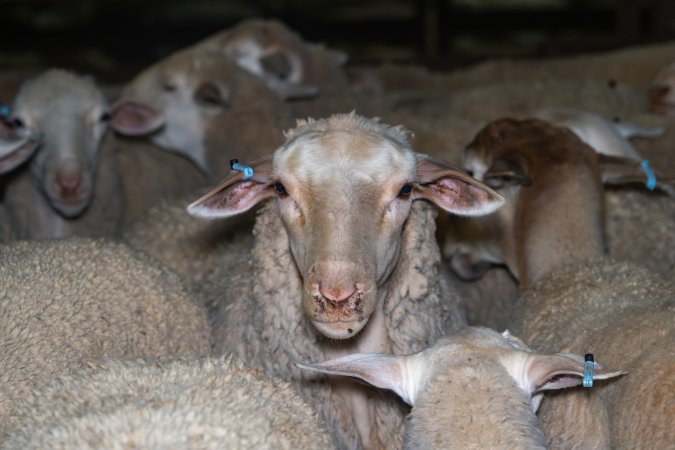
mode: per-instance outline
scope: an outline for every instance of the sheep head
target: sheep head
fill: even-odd
[[[106,129],[109,116],[107,102],[100,91],[89,77],[83,77],[61,70],[51,70],[23,85],[16,97],[11,115],[7,120],[10,128],[6,142],[12,142],[14,150],[5,161],[4,167],[0,164],[0,171],[9,171],[33,155],[30,168],[32,173],[54,208],[65,217],[76,217],[83,213],[90,203],[93,194],[101,139]]]
[[[237,62],[239,66],[263,80],[269,88],[285,100],[311,98],[319,94],[319,88],[307,79],[308,65],[314,57],[337,69],[346,62],[346,55],[338,51],[323,48],[317,45],[304,42],[299,35],[277,20],[250,19],[222,32],[215,34],[202,42],[197,46],[216,51]]]
[[[411,355],[396,355],[366,353],[349,355],[325,362],[296,364],[300,368],[324,374],[355,377],[380,388],[392,390],[412,407],[407,438],[419,448],[438,447],[441,441],[452,448],[465,448],[468,442],[476,442],[477,431],[481,433],[481,443],[489,447],[530,448],[522,442],[524,436],[544,443],[544,438],[535,415],[544,391],[561,389],[581,385],[584,377],[584,357],[570,353],[542,354],[533,352],[523,342],[506,331],[502,334],[488,328],[472,327],[440,340],[432,347]],[[593,380],[604,380],[622,375],[625,371],[614,371],[595,362]]]
[[[303,281],[303,309],[321,334],[336,340],[353,337],[365,326],[379,301],[378,290],[388,279],[399,260],[403,229],[415,199],[430,200],[447,211],[467,215],[486,214],[501,206],[502,199],[489,188],[450,164],[413,151],[406,142],[405,132],[353,114],[345,114],[318,121],[306,122],[287,134],[287,141],[268,159],[255,165],[252,178],[248,179],[240,172],[233,173],[214,190],[189,206],[189,213],[205,217],[225,217],[245,211],[264,199],[274,198],[289,239],[289,248]]]
[[[177,153],[187,158],[201,170],[208,174],[217,169],[212,166],[218,163],[210,159],[209,147],[218,148],[218,153],[226,152],[229,139],[234,139],[236,131],[242,133],[247,121],[260,120],[273,121],[286,112],[285,106],[261,81],[218,53],[196,48],[191,48],[174,54],[150,67],[134,78],[125,89],[122,97],[112,108],[111,127],[118,133],[128,136],[147,136],[152,143],[168,151]]]
[[[520,282],[521,290],[552,269],[574,258],[597,257],[604,253],[603,214],[603,184],[614,185],[644,183],[647,179],[639,161],[633,159],[599,154],[583,142],[570,130],[535,119],[518,120],[504,119],[489,123],[465,150],[463,166],[468,172],[504,196],[507,204],[491,217],[462,219],[449,228],[444,254],[453,258],[452,265],[458,274],[470,278],[480,275],[485,263],[505,263],[511,272]],[[673,180],[657,174],[658,188],[671,195],[675,192]]]
[[[658,114],[667,116],[675,114],[675,62],[658,72],[648,88],[647,95],[650,107],[652,111]]]

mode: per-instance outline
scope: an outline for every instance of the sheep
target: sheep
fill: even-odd
[[[647,94],[651,111],[657,114],[668,116],[673,115],[674,93],[673,84],[675,80],[675,63],[671,61],[668,65],[657,72],[648,89]]]
[[[116,131],[127,136],[147,136],[150,142],[163,149],[180,154],[209,176],[219,178],[229,170],[229,160],[243,154],[254,158],[264,156],[264,152],[282,143],[283,137],[276,130],[291,124],[291,114],[288,106],[272,92],[258,79],[218,53],[198,48],[189,48],[176,53],[148,68],[133,79],[126,87],[121,98],[113,107],[110,125]]]
[[[120,230],[122,219],[122,208],[114,161],[111,156],[101,154],[100,143],[109,118],[108,105],[103,95],[91,78],[58,69],[51,69],[22,85],[15,99],[12,111],[3,127],[8,141],[12,142],[14,151],[0,160],[0,173],[15,172],[7,176],[3,206],[11,221],[15,238],[24,239],[30,238],[43,239],[79,234],[94,236],[113,236]],[[15,170],[32,156],[27,167]]]
[[[462,68],[445,73],[433,72],[422,69],[387,65],[373,70],[356,69],[351,71],[350,76],[369,91],[379,94],[391,92],[416,91],[460,93],[464,90],[481,86],[506,82],[517,82],[536,83],[554,80],[575,81],[585,80],[600,83],[608,83],[635,88],[644,93],[657,72],[672,62],[675,51],[675,45],[671,42],[627,48],[605,52],[593,53],[546,59],[522,59],[494,58],[467,68]]]
[[[247,265],[248,258],[247,249],[251,248],[253,240],[251,229],[255,219],[255,214],[247,214],[225,221],[204,221],[189,214],[184,207],[196,196],[193,194],[187,194],[172,200],[165,200],[149,209],[143,217],[135,222],[123,233],[123,240],[133,248],[142,252],[158,261],[182,277],[204,304],[210,305],[217,301],[229,287],[222,282],[223,274],[222,267],[227,267],[227,277],[232,277],[235,270],[243,270]],[[239,262],[229,261],[233,258],[239,258]]]
[[[501,334],[491,329],[472,327],[438,340],[434,346],[414,354],[403,356],[379,354],[355,354],[329,361],[312,364],[296,364],[301,368],[326,374],[356,377],[375,386],[394,391],[412,407],[406,428],[406,449],[426,449],[433,448],[458,449],[511,448],[546,449],[546,441],[539,422],[535,414],[545,391],[558,390],[582,384],[584,373],[584,358],[570,353],[543,354],[534,352],[507,331]],[[626,373],[612,371],[596,363],[592,380],[605,380]]]
[[[490,217],[499,233],[494,241],[481,250],[502,263],[518,278],[522,295],[512,313],[511,331],[540,351],[598,352],[606,363],[626,369],[631,375],[601,388],[592,398],[575,391],[546,399],[542,408],[543,427],[549,443],[555,448],[663,448],[675,441],[672,422],[675,417],[674,375],[670,369],[675,359],[672,342],[675,337],[675,294],[672,281],[666,282],[656,274],[634,263],[605,258],[602,219],[602,183],[630,182],[643,176],[639,162],[630,159],[599,155],[568,130],[537,120],[504,119],[487,125],[467,149],[467,164],[477,178],[494,187],[507,198],[506,206]],[[664,187],[673,196],[673,180]]]
[[[413,151],[407,143],[405,130],[352,114],[338,114],[325,119],[300,121],[295,129],[286,132],[287,142],[267,158],[251,165],[252,175],[234,171],[209,193],[189,206],[189,213],[210,218],[234,216],[267,199],[275,199],[262,205],[255,222],[253,246],[243,251],[250,263],[242,268],[242,257],[229,252],[231,264],[220,267],[225,293],[214,306],[213,333],[215,352],[232,352],[255,366],[292,382],[325,420],[339,448],[400,448],[403,419],[403,407],[392,398],[375,395],[353,384],[337,382],[318,383],[288,364],[294,361],[338,356],[354,350],[405,353],[422,349],[445,331],[456,329],[464,324],[455,298],[440,267],[440,257],[434,235],[434,211],[431,206],[413,199],[428,199],[448,211],[471,215],[486,214],[500,206],[500,198],[452,165]]]
[[[300,99],[314,97],[326,91],[334,91],[343,92],[348,89],[347,79],[340,69],[347,62],[347,55],[337,50],[328,49],[321,45],[307,43],[297,34],[277,20],[248,19],[231,28],[215,34],[196,44],[196,46],[220,53],[237,62],[239,66],[263,80],[268,87],[284,99]]]
[[[269,377],[261,371],[248,369],[239,361],[232,358],[213,358],[203,359],[186,358],[154,362],[131,360],[108,360],[67,375],[62,375],[36,390],[18,406],[1,449],[49,449],[122,448],[147,449],[165,448],[178,449],[268,448],[283,449],[330,449],[332,444],[329,436],[307,404],[296,395],[288,383]]]
[[[150,358],[168,355],[207,355],[210,350],[210,334],[205,308],[191,297],[177,276],[142,254],[122,244],[98,239],[70,238],[61,240],[13,242],[0,246],[0,309],[2,313],[0,320],[0,425],[4,423],[14,404],[36,386],[46,381],[56,374],[77,368],[84,362],[99,358],[128,356]]]

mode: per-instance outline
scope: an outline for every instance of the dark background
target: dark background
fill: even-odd
[[[124,82],[145,66],[181,47],[185,46],[248,17],[272,17],[281,19],[310,41],[318,41],[350,53],[350,64],[375,64],[386,61],[407,64],[421,64],[436,69],[449,69],[497,56],[539,57],[604,50],[631,45],[675,39],[675,0],[301,0],[230,0],[76,0],[50,1],[14,0],[0,2],[0,69],[25,70],[33,71],[55,66],[91,73],[105,81]]]

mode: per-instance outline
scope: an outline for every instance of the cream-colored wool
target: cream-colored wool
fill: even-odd
[[[251,213],[223,221],[214,221],[206,222],[187,213],[186,206],[197,196],[193,194],[170,201],[166,200],[152,208],[123,235],[123,239],[132,247],[145,253],[180,275],[193,289],[207,305],[219,299],[228,287],[227,279],[232,276],[233,271],[246,271],[249,257],[248,250],[252,247],[253,237],[251,230],[255,214]]]
[[[188,294],[179,278],[150,259],[122,244],[79,238],[38,242],[22,241],[0,246],[0,311],[0,424],[6,418],[18,400],[56,374],[78,368],[82,363],[102,358],[127,356],[153,358],[169,355],[207,355],[210,350],[210,335],[205,309]]]
[[[606,364],[626,370],[629,374],[618,381],[594,387],[592,393],[575,390],[548,397],[542,404],[540,415],[551,448],[613,448],[617,449],[654,448],[668,448],[675,440],[675,430],[672,426],[675,416],[675,373],[671,370],[675,359],[675,291],[672,284],[665,283],[654,273],[629,262],[593,259],[560,268],[532,286],[519,300],[510,329],[542,352],[558,350],[580,353],[593,353]]]
[[[68,375],[60,376],[40,388],[21,403],[11,421],[12,430],[0,447],[4,449],[143,449],[152,450],[162,448],[181,450],[214,449],[328,449],[332,447],[330,438],[310,407],[295,394],[288,383],[268,377],[264,372],[245,368],[241,362],[231,358],[201,360],[189,359],[148,362],[133,360],[108,360]]]

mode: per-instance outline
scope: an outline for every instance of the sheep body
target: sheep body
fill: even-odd
[[[675,442],[672,423],[675,418],[675,377],[670,369],[675,359],[672,343],[675,339],[675,295],[672,284],[665,283],[655,274],[630,262],[590,259],[560,268],[532,286],[519,300],[511,327],[513,332],[543,352],[561,348],[565,351],[601,354],[604,363],[625,369],[629,375],[613,383],[597,387],[597,391],[590,398],[582,391],[574,391],[548,398],[543,402],[540,414],[545,432],[552,448],[664,448]]]
[[[6,417],[15,402],[36,386],[58,373],[78,367],[83,362],[99,358],[128,356],[152,358],[167,355],[206,355],[209,351],[209,329],[204,308],[188,295],[178,277],[143,255],[124,245],[100,240],[75,238],[66,240],[14,242],[0,247],[0,277],[3,281],[0,290],[2,317],[0,321],[0,417]]]
[[[290,449],[331,449],[330,438],[309,407],[293,391],[288,383],[269,377],[262,372],[245,368],[242,363],[231,358],[200,360],[190,359],[154,362],[126,360],[109,360],[71,374],[61,376],[43,386],[22,403],[12,420],[12,431],[0,448],[51,449],[125,448],[146,449],[166,448],[179,449],[261,448]]]

